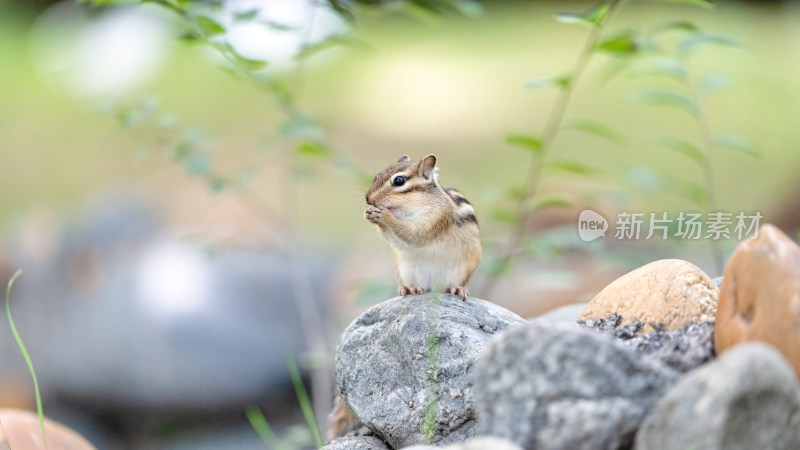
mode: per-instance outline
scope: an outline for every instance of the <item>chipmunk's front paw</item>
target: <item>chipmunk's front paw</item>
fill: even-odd
[[[459,286],[457,287],[449,287],[445,289],[445,293],[451,294],[459,297],[462,301],[466,301],[469,297],[469,293],[466,287]]]
[[[377,207],[371,206],[365,209],[364,215],[367,220],[372,223],[378,223],[381,219],[384,214],[388,214],[390,213],[388,209],[384,207]]]
[[[417,286],[401,286],[397,289],[400,296],[415,295],[423,294],[427,291],[421,287]]]

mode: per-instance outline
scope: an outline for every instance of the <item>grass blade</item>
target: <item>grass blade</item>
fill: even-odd
[[[251,406],[246,409],[246,415],[252,427],[259,436],[264,444],[269,448],[276,449],[280,448],[280,443],[277,437],[272,430],[262,412],[257,406]]]
[[[8,282],[6,294],[6,309],[8,321],[16,342],[27,364],[31,374],[34,385],[35,396],[37,408],[37,412],[40,424],[45,449],[49,449],[45,430],[43,410],[40,392],[34,368],[32,361],[16,328],[13,320],[10,308],[10,294],[13,284],[18,277],[22,275],[22,270],[18,270]]]
[[[296,394],[306,421],[313,438],[316,448],[321,448],[325,445],[315,414],[312,404],[303,384],[300,372],[295,361],[291,357],[287,357],[286,363],[290,373]]]

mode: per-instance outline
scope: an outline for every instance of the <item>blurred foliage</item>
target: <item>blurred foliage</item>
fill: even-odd
[[[698,134],[696,142],[668,134],[656,138],[657,144],[692,161],[701,171],[702,184],[661,173],[673,192],[692,206],[711,212],[717,208],[713,167],[716,149],[731,149],[754,156],[759,154],[748,140],[733,133],[712,133],[703,106],[704,97],[731,86],[731,78],[721,72],[692,76],[688,61],[695,53],[712,48],[739,48],[738,42],[729,37],[707,32],[690,21],[664,21],[645,32],[629,29],[607,32],[608,25],[618,10],[635,1],[603,0],[582,11],[558,13],[554,17],[560,23],[585,27],[589,33],[570,68],[557,75],[533,78],[524,85],[527,90],[554,89],[558,95],[540,133],[527,131],[508,134],[505,141],[529,154],[529,167],[522,180],[509,180],[505,199],[495,204],[488,214],[492,220],[510,227],[507,242],[487,248],[487,265],[493,279],[508,272],[517,256],[532,256],[523,242],[534,214],[550,208],[571,207],[576,205],[575,193],[539,189],[545,177],[595,178],[599,171],[586,161],[552,157],[554,143],[562,132],[584,133],[625,147],[629,139],[609,125],[592,118],[568,116],[569,105],[591,59],[598,54],[607,55],[616,64],[611,77],[626,74],[631,78],[667,78],[677,83],[669,86],[657,83],[652,88],[632,90],[631,98],[640,103],[681,109],[694,119]],[[402,14],[430,22],[451,14],[473,17],[481,13],[480,3],[465,0],[409,1],[329,1],[320,3],[349,24],[348,30],[314,42],[309,41],[309,31],[260,18],[258,10],[232,11],[221,1],[154,0],[141,2],[157,4],[173,12],[181,21],[180,41],[213,49],[223,58],[223,70],[263,88],[272,98],[284,118],[266,141],[276,157],[270,164],[283,164],[296,182],[313,179],[313,172],[323,167],[333,168],[365,189],[372,177],[356,165],[347,149],[340,149],[330,142],[324,129],[299,103],[305,61],[317,53],[344,46],[370,46],[354,37],[354,30],[381,14]],[[193,127],[180,126],[171,114],[164,112],[156,113],[151,101],[132,107],[116,105],[108,109],[126,127],[141,133],[140,141],[167,152],[192,175],[205,179],[212,190],[247,186],[253,164],[248,164],[239,173],[217,174],[204,134]],[[270,71],[271,61],[243,56],[226,38],[226,23],[252,22],[279,31],[305,33],[304,41],[295,55],[295,71]],[[712,9],[714,5],[704,0],[663,0],[662,3],[673,3]],[[129,0],[84,0],[97,7],[133,2]],[[721,265],[721,250],[715,242],[715,257]]]

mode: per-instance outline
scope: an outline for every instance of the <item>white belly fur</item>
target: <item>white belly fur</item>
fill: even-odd
[[[393,242],[400,284],[406,286],[418,286],[428,290],[440,291],[447,287],[462,286],[466,280],[467,270],[465,266],[471,258],[467,255],[471,250],[461,242],[445,239],[436,241],[423,247],[415,248],[402,243]]]

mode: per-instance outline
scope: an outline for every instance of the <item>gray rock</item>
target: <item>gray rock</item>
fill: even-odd
[[[792,368],[777,350],[762,343],[749,343],[735,347],[721,355],[718,359],[688,374],[672,387],[644,422],[636,438],[636,449],[657,449],[750,450],[754,449],[787,450],[800,448],[800,387]]]
[[[674,369],[683,372],[687,372],[711,360],[715,355],[713,346],[714,342],[714,322],[710,321],[694,324],[690,324],[679,330],[664,331],[660,329],[649,333],[641,333],[642,325],[639,321],[618,328],[621,319],[619,315],[613,314],[605,319],[600,319],[587,324],[579,319],[578,324],[588,327],[612,336],[627,346],[639,352],[651,355]]]
[[[616,449],[629,447],[638,426],[663,393],[677,378],[677,373],[653,359],[644,357],[601,334],[570,325],[534,320],[523,326],[515,327],[491,342],[475,366],[473,394],[479,417],[479,433],[504,437],[525,448],[546,449]]]
[[[426,446],[418,446],[406,447],[402,450],[522,450],[522,448],[511,442],[505,439],[491,436],[485,436],[483,437],[475,437],[461,443],[442,447]]]
[[[321,450],[392,450],[382,440],[374,436],[348,436],[335,439],[324,446]]]
[[[336,376],[342,399],[358,419],[394,448],[426,443],[444,444],[463,441],[475,433],[475,413],[471,395],[473,363],[495,333],[523,320],[509,311],[481,299],[471,298],[466,302],[446,293],[393,298],[375,306],[356,319],[344,332],[336,356]]]
[[[575,303],[562,306],[546,312],[539,316],[535,317],[536,320],[546,320],[550,321],[574,324],[578,319],[579,314],[581,313],[586,306],[586,303]]]

